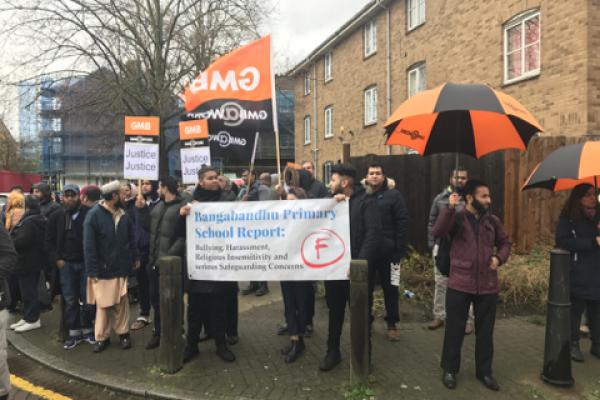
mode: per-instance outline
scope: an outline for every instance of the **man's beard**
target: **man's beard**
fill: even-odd
[[[337,194],[343,194],[343,190],[341,187],[341,186],[334,189],[330,189],[331,193],[335,196]]]
[[[76,211],[79,207],[81,203],[78,200],[76,203],[65,205],[65,207],[66,211],[72,213]]]
[[[473,198],[472,206],[477,212],[480,216],[482,216],[489,212],[489,207],[487,208],[480,202],[477,199]]]
[[[120,209],[124,208],[122,201],[120,199],[118,200],[117,200],[114,206],[116,209]]]

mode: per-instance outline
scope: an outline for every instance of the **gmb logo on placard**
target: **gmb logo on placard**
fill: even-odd
[[[308,234],[303,240],[301,246],[301,258],[305,265],[311,268],[322,268],[330,266],[336,263],[342,259],[346,252],[346,246],[342,238],[333,230],[323,228]]]

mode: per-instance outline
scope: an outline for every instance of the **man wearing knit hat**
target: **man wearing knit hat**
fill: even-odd
[[[122,349],[131,349],[131,341],[129,333],[129,303],[127,293],[127,278],[133,267],[138,268],[140,263],[135,241],[135,231],[134,222],[124,213],[119,197],[120,185],[119,181],[113,181],[101,187],[103,199],[89,211],[84,224],[84,255],[87,278],[87,303],[96,305],[95,335],[96,341],[94,352],[99,353],[106,349],[110,342],[110,333],[111,325],[119,336]]]

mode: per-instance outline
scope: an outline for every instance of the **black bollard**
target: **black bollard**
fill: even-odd
[[[181,331],[183,318],[182,295],[183,297],[182,276],[182,262],[180,257],[169,256],[159,258],[159,282],[160,302],[161,324],[161,337],[159,351],[159,367],[162,372],[173,374],[183,367],[183,341]]]
[[[571,386],[575,383],[572,375],[570,351],[571,342],[570,325],[570,284],[569,273],[571,266],[571,253],[561,249],[553,249],[551,253],[550,266],[550,274],[545,341],[543,370],[541,376],[542,380],[547,383],[558,386],[567,387]]]
[[[368,301],[368,265],[366,260],[352,260],[350,271],[350,298],[349,302],[350,314],[351,365],[351,382],[354,384],[367,384],[370,364],[369,343],[369,324]]]

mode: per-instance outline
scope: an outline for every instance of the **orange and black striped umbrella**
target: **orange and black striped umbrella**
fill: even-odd
[[[554,192],[571,189],[582,183],[587,183],[593,185],[597,188],[600,183],[600,142],[585,142],[566,146],[558,149],[553,152],[540,163],[536,167],[524,184],[522,190],[537,188],[542,188],[555,191]]]
[[[412,148],[422,155],[449,152],[462,153],[478,158],[484,155],[498,150],[514,148],[524,150],[531,138],[544,130],[530,112],[511,96],[495,90],[484,84],[464,84],[446,83],[436,88],[418,93],[400,105],[386,122],[387,145],[399,145]]]

